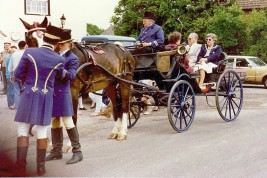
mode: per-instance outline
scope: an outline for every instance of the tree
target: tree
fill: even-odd
[[[243,54],[256,56],[261,57],[266,60],[267,60],[266,46],[267,46],[267,17],[264,9],[259,11],[254,10],[250,13],[245,15],[240,19],[244,22],[247,36],[246,42],[247,44],[243,51]]]
[[[247,46],[246,41],[246,35],[245,24],[241,21],[241,17],[245,14],[244,13],[238,6],[234,5],[224,9],[218,9],[214,16],[210,17],[207,21],[207,32],[211,32],[215,33],[218,37],[218,42],[223,48],[223,50],[229,54],[240,54],[241,51]]]
[[[100,28],[95,25],[88,23],[87,24],[87,33],[90,35],[98,35],[104,32],[104,30]]]

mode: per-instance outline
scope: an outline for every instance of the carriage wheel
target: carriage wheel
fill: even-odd
[[[128,128],[130,128],[134,126],[137,122],[140,117],[140,114],[142,110],[142,105],[141,107],[140,102],[137,97],[133,96],[130,99],[130,105],[128,115]]]
[[[239,114],[241,110],[243,102],[243,88],[241,80],[239,76],[236,72],[232,70],[228,70],[222,74],[221,75],[218,81],[216,89],[216,105],[218,112],[222,118],[224,120],[228,122],[231,121],[235,120]]]
[[[188,82],[184,80],[180,80],[174,84],[170,92],[168,100],[168,104],[167,108],[169,121],[174,130],[178,131],[176,132],[181,132],[185,131],[189,128],[193,121],[196,107],[195,106],[195,94],[193,89],[189,82]]]

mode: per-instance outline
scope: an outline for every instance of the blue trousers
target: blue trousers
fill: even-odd
[[[22,85],[20,81],[15,80],[14,83],[14,92],[15,106],[16,110],[18,108],[20,100],[20,93],[22,89]]]
[[[7,99],[8,107],[13,106],[15,102],[14,99],[14,86],[12,82],[11,83],[10,78],[7,78]]]

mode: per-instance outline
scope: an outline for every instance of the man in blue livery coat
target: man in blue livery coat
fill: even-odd
[[[70,87],[70,81],[75,79],[78,67],[79,67],[79,59],[71,50],[73,43],[72,44],[73,39],[71,39],[71,30],[67,29],[64,29],[61,37],[62,41],[58,45],[58,50],[61,56],[65,57],[64,68],[64,79],[56,79],[54,89],[54,96],[52,125],[51,132],[52,142],[53,148],[50,153],[46,158],[46,161],[62,159],[63,135],[63,130],[61,126],[60,118],[61,118],[66,128],[69,137],[71,142],[73,155],[71,159],[67,161],[67,164],[71,164],[76,163],[82,160],[83,156],[81,150],[81,146],[79,142],[79,136],[76,128],[73,121],[72,116],[74,115],[73,108],[71,92]]]
[[[141,32],[138,38],[137,39],[136,45],[145,47],[147,46],[151,46],[154,48],[156,48],[164,44],[164,33],[162,27],[156,24],[155,23],[154,13],[150,12],[145,12],[144,16],[143,21],[144,28],[141,29]]]
[[[62,77],[63,73],[63,68],[64,58],[55,52],[54,49],[60,40],[61,35],[63,31],[62,29],[52,26],[48,26],[43,38],[44,44],[39,48],[30,48],[26,49],[17,67],[14,72],[14,77],[19,80],[22,80],[24,84],[24,89],[21,94],[20,102],[15,117],[15,121],[18,122],[17,154],[17,170],[26,175],[26,160],[29,143],[28,131],[31,124],[36,125],[37,139],[37,175],[41,176],[45,174],[45,160],[47,144],[47,129],[51,122],[53,102],[54,86],[55,77]]]

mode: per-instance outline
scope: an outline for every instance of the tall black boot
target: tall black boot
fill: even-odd
[[[48,156],[46,156],[46,161],[62,159],[62,155],[63,139],[63,131],[62,127],[60,128],[51,128],[51,132],[52,142],[53,148]]]
[[[78,132],[76,127],[69,129],[67,129],[67,132],[71,142],[73,155],[71,159],[66,162],[67,164],[71,164],[76,163],[80,161],[82,161],[83,157],[81,150],[81,146],[79,142],[79,137]]]
[[[26,161],[28,149],[29,143],[29,137],[23,136],[17,138],[17,153],[16,170],[16,176],[26,176],[26,169],[27,161]]]
[[[40,176],[44,175],[46,171],[45,167],[45,163],[46,151],[48,139],[46,138],[42,139],[37,139],[37,155],[36,159],[37,163],[37,175]]]

